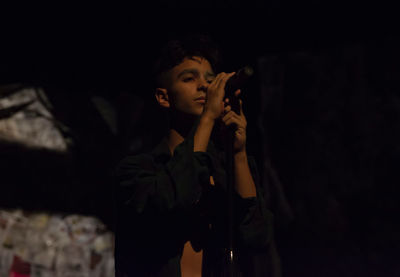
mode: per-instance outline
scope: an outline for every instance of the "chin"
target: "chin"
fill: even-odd
[[[198,112],[194,114],[198,117],[199,117],[203,114],[203,110],[205,109],[202,109]]]
[[[204,107],[198,107],[200,108],[193,109],[190,113],[191,115],[199,117],[200,116],[201,116],[204,110]]]
[[[179,110],[175,110],[176,114],[180,117],[187,118],[196,118],[201,116],[203,112],[204,108],[204,106],[192,106],[192,107],[184,109]]]

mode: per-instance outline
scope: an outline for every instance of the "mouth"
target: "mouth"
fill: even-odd
[[[206,97],[204,96],[202,96],[195,99],[196,102],[205,103],[206,101]]]

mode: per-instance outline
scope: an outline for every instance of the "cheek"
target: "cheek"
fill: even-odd
[[[186,85],[179,85],[181,86],[175,88],[173,95],[173,100],[175,104],[175,106],[186,105],[190,104],[193,102],[194,94],[193,86],[190,86],[190,84]]]

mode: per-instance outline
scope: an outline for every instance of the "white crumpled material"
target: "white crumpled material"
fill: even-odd
[[[0,276],[9,276],[13,260],[15,256],[30,264],[30,277],[110,277],[114,276],[114,234],[107,230],[106,226],[99,220],[93,217],[80,215],[51,215],[44,213],[33,213],[27,214],[20,210],[8,211],[0,210]]]
[[[45,94],[41,88],[25,87],[18,88],[16,84],[17,89],[13,94],[2,97],[4,91],[13,89],[11,84],[7,86],[0,86],[0,110],[9,108],[26,103],[32,103],[22,110],[17,112],[9,117],[0,118],[0,139],[3,140],[22,144],[29,147],[38,148],[44,148],[56,151],[63,152],[67,151],[67,143],[60,131],[56,126],[56,121],[49,108],[44,104]]]

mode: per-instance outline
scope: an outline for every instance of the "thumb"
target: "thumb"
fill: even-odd
[[[239,89],[235,91],[234,95],[237,97],[241,94],[241,90]]]
[[[220,112],[221,110],[220,115],[221,116],[222,116],[224,112],[225,108],[224,102],[222,100],[220,106]]]

